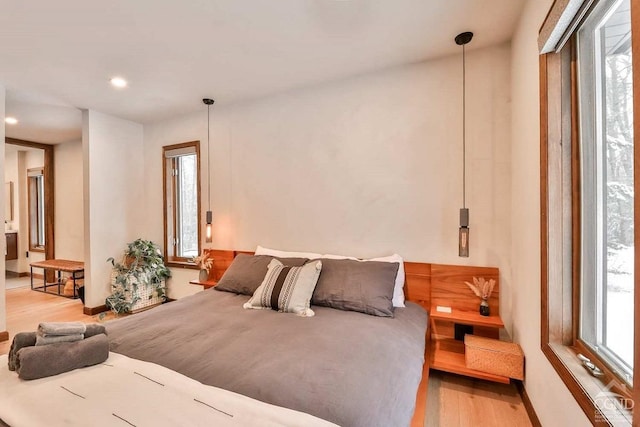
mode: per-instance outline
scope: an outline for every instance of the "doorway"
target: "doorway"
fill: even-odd
[[[54,214],[55,210],[54,146],[12,138],[5,138],[5,191],[6,195],[5,234],[7,249],[5,256],[6,264],[6,289],[29,286],[29,263],[55,258]]]

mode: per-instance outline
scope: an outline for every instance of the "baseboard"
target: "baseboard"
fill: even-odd
[[[86,305],[83,309],[83,313],[86,315],[90,315],[91,316],[104,312],[108,311],[108,309],[105,304],[100,306],[94,307],[86,307]]]
[[[526,410],[529,418],[531,422],[534,427],[540,427],[542,426],[533,406],[530,400],[522,381],[514,381],[517,389],[520,395]]]
[[[5,277],[8,278],[14,278],[27,277],[30,275],[29,272],[15,272],[7,270],[5,272]]]
[[[0,342],[7,341],[9,340],[9,332],[7,331],[3,331],[1,332],[0,333]]]

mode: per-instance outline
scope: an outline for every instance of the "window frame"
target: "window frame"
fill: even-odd
[[[47,242],[46,237],[46,210],[45,195],[46,189],[44,167],[27,168],[27,188],[28,210],[29,219],[28,223],[29,227],[29,250],[33,252],[45,252]],[[38,177],[42,180],[41,190],[42,194],[38,194]],[[44,242],[40,245],[40,236],[42,236]]]
[[[540,148],[541,252],[541,349],[576,400],[592,423],[602,422],[608,418],[596,405],[597,392],[610,391],[640,404],[640,351],[634,351],[634,384],[629,388],[621,377],[584,342],[580,338],[579,323],[581,259],[581,208],[579,127],[576,49],[576,37],[575,32],[557,53],[548,53],[540,56]],[[640,9],[631,1],[632,50],[632,64],[636,72],[633,77],[634,135],[640,135],[640,33]],[[640,342],[640,249],[634,252],[634,342]],[[605,373],[599,381],[590,376],[577,358],[577,353],[586,356]],[[634,197],[634,224],[640,224],[640,197]],[[634,145],[634,171],[640,172],[640,148]],[[558,193],[566,195],[568,191],[570,202],[558,203]],[[569,189],[559,181],[563,175],[570,176]],[[634,173],[634,188],[640,188],[640,173]],[[640,230],[634,234],[634,247],[639,248]],[[639,425],[640,412],[636,411],[632,424]]]
[[[164,146],[162,148],[163,201],[164,237],[164,257],[166,266],[194,269],[199,268],[195,263],[191,262],[189,258],[174,256],[176,244],[169,245],[169,240],[172,235],[175,235],[177,226],[175,219],[176,215],[171,215],[171,221],[168,214],[167,196],[169,190],[168,185],[168,177],[166,163],[167,158],[165,154],[169,151],[195,147],[196,161],[197,211],[198,249],[198,255],[202,250],[202,235],[201,228],[202,224],[201,217],[201,171],[200,167],[201,163],[200,154],[200,141],[192,141],[182,143]],[[172,192],[173,204],[177,209],[175,188],[173,185],[170,192]],[[171,225],[172,231],[168,230]]]

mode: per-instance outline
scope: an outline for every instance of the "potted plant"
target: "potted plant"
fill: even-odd
[[[166,267],[159,247],[150,240],[138,239],[127,245],[121,262],[115,262],[114,258],[110,258],[106,261],[111,262],[113,268],[111,278],[111,285],[112,293],[106,300],[107,307],[118,314],[132,312],[159,304],[166,300],[166,279],[171,276],[170,270]]]

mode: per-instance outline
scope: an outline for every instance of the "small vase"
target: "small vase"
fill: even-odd
[[[199,273],[199,281],[203,282],[208,280],[209,272],[205,269],[201,269]]]
[[[483,299],[481,302],[479,309],[480,315],[485,316],[489,316],[490,314],[490,308],[487,300]]]

